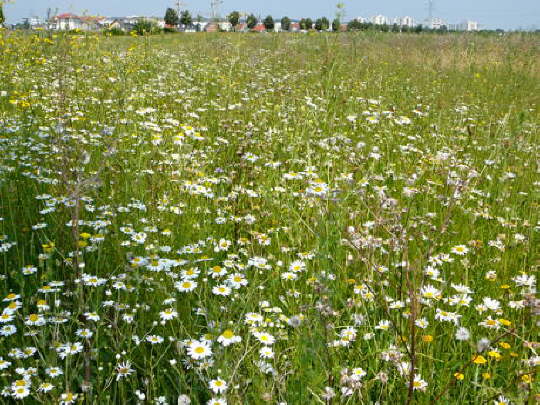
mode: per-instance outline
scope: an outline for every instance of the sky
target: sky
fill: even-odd
[[[434,0],[434,16],[443,18],[447,23],[458,23],[466,19],[478,21],[482,28],[525,29],[540,29],[540,0]],[[115,16],[142,15],[163,16],[167,7],[175,7],[176,0],[8,0],[4,7],[7,23],[15,23],[30,15],[45,16],[49,7],[54,11],[57,7],[59,12],[86,13],[93,15]],[[227,15],[230,11],[237,10],[254,14],[263,17],[269,14],[279,18],[286,15],[292,18],[308,17],[315,18],[325,16],[331,18],[335,16],[337,0],[223,0],[220,10],[220,15]],[[345,21],[359,16],[368,17],[379,14],[390,17],[401,16],[411,16],[421,23],[427,16],[427,0],[341,0],[345,5]],[[189,9],[193,15],[210,16],[210,0],[183,0],[183,9]]]

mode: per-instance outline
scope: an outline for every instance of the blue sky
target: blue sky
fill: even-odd
[[[540,0],[435,0],[435,16],[439,16],[449,23],[455,23],[467,19],[477,20],[484,28],[502,28],[506,29],[529,28],[540,28]],[[150,15],[163,16],[166,8],[173,5],[176,0],[11,0],[13,4],[5,4],[4,9],[8,23],[14,23],[32,14],[44,16],[48,7],[64,12],[81,13],[86,10],[91,14],[111,16],[136,15]],[[307,17],[334,16],[338,0],[225,0],[220,8],[222,16],[233,10],[252,12],[263,17],[270,14],[277,18],[286,15],[294,18]],[[427,0],[379,0],[375,1],[359,0],[343,0],[347,19],[359,16],[368,17],[379,13],[391,17],[409,15],[421,21],[427,14]],[[192,13],[206,16],[210,14],[210,0],[183,0]]]

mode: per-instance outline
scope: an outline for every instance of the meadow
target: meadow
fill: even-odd
[[[51,404],[532,404],[540,399],[538,378],[540,301],[535,296],[539,264],[539,152],[540,36],[524,33],[502,35],[361,33],[319,34],[184,34],[118,38],[99,35],[22,34],[3,30],[0,39],[0,403]]]

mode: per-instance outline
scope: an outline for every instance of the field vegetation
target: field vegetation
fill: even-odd
[[[539,239],[539,37],[536,33],[499,35],[366,33],[314,34],[192,34],[110,37],[99,35],[22,34],[3,30],[0,39],[0,402],[36,404],[532,404],[538,401],[539,329],[540,302],[536,297]]]

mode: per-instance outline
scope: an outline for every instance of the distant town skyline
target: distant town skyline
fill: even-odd
[[[540,29],[540,0],[515,0],[511,2],[500,0],[452,0],[434,0],[433,16],[441,18],[448,23],[459,23],[465,20],[477,20],[481,28],[524,29]],[[17,0],[3,6],[7,23],[16,23],[27,17],[34,16],[45,16],[48,8],[61,12],[86,13],[95,15],[114,16],[140,15],[149,16],[163,16],[167,7],[176,7],[176,0],[155,0],[150,2],[141,0],[76,0]],[[325,16],[331,19],[335,16],[337,0],[296,0],[292,2],[284,0],[224,0],[220,7],[220,13],[223,17],[235,9],[263,17],[269,14],[275,17],[288,16],[292,18],[310,17],[314,18]],[[357,0],[342,0],[345,7],[345,21],[360,17],[369,17],[381,14],[390,18],[401,16],[411,16],[419,23],[423,23],[428,15],[427,0],[380,0],[376,2],[361,2]],[[210,0],[183,0],[180,8],[189,10],[195,15],[209,16],[211,12]]]

